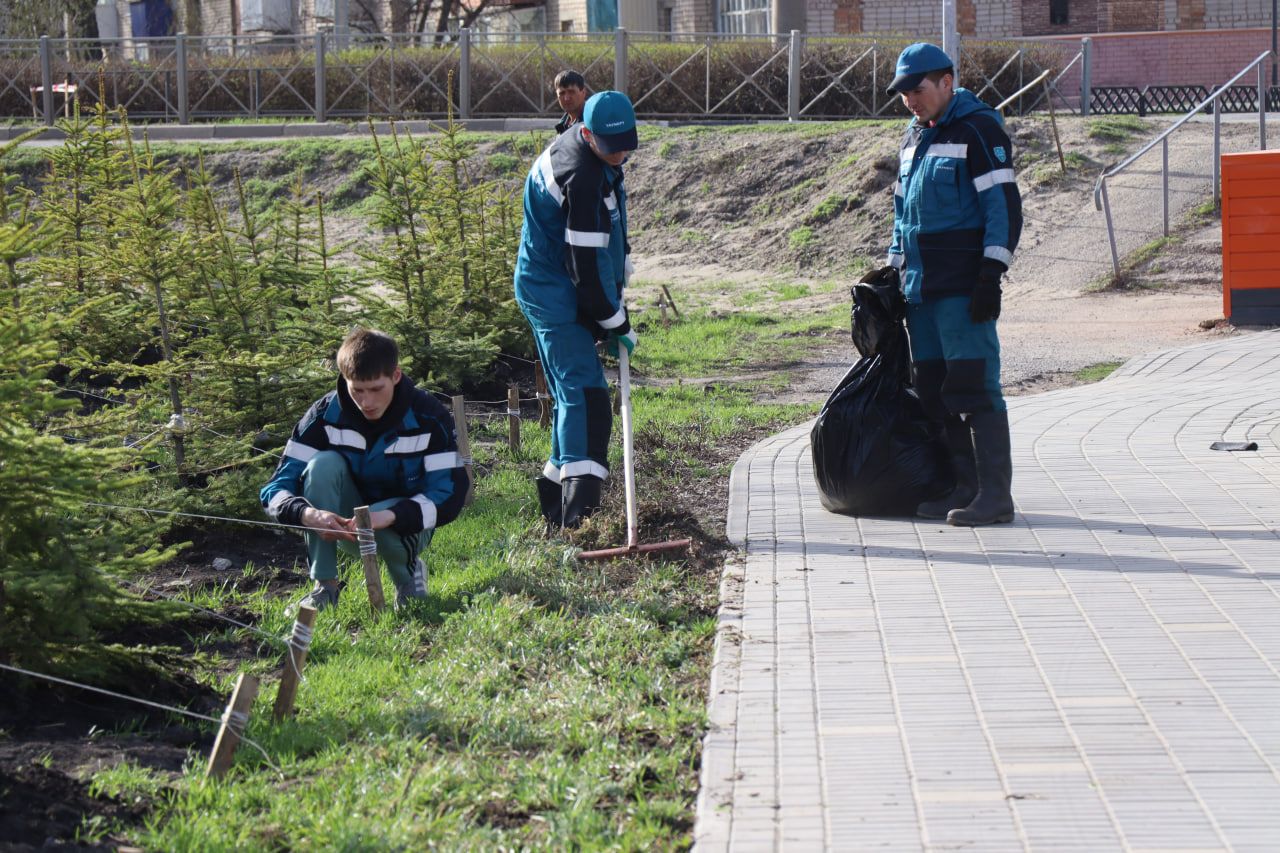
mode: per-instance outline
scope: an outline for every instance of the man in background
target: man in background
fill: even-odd
[[[556,133],[561,135],[571,126],[581,121],[587,95],[586,81],[582,74],[573,70],[564,70],[557,75],[554,81],[554,87],[558,103],[565,114],[555,127]]]

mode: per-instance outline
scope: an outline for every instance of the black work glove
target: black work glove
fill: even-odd
[[[1001,292],[1000,282],[1005,266],[999,262],[984,258],[977,283],[972,292],[969,309],[969,314],[972,322],[981,323],[998,320],[1001,310]]]

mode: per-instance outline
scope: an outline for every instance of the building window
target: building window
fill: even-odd
[[[1068,24],[1068,12],[1069,0],[1050,0],[1049,9],[1050,24],[1055,25],[1064,25]]]
[[[732,34],[747,34],[768,33],[770,26],[770,0],[718,0],[718,32]]]

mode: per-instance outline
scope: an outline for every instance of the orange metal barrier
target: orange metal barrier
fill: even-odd
[[[1251,152],[1221,156],[1221,203],[1223,270],[1223,315],[1234,324],[1280,324],[1280,151]]]

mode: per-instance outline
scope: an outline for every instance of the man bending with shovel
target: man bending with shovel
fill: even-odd
[[[530,325],[555,406],[550,457],[536,483],[542,513],[550,525],[575,528],[600,506],[603,482],[608,475],[608,445],[612,427],[611,402],[596,344],[605,340],[615,354],[620,344],[630,353],[636,343],[622,295],[631,270],[622,164],[638,145],[634,108],[621,92],[605,91],[592,95],[583,109],[582,120],[557,137],[533,164],[524,189],[524,222],[514,281],[516,299]]]

